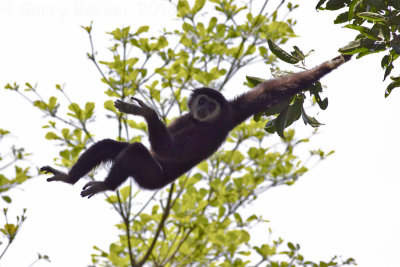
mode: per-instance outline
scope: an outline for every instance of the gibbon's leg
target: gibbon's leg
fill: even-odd
[[[59,171],[51,167],[47,166],[42,167],[41,171],[52,173],[55,175],[52,177],[47,179],[48,182],[55,181],[61,181],[72,184],[76,183],[79,179],[87,174],[91,170],[100,164],[100,163],[114,160],[123,149],[129,146],[129,143],[121,142],[109,139],[105,139],[98,142],[93,145],[82,154],[67,174]]]
[[[133,177],[139,186],[146,189],[158,189],[171,182],[163,178],[163,171],[158,161],[154,158],[143,144],[139,143],[132,143],[122,151],[116,158],[107,177],[103,182],[99,181],[93,181],[86,184],[81,192],[81,196],[84,197],[88,196],[89,198],[95,194],[107,190],[115,190],[120,185],[129,177]]]
[[[122,150],[129,146],[129,143],[125,142],[120,142],[110,139],[104,139],[104,140],[97,142],[82,154],[74,165],[73,165],[68,174],[71,180],[78,181],[81,177],[85,176],[88,172],[100,164],[109,161],[113,161],[120,154]]]

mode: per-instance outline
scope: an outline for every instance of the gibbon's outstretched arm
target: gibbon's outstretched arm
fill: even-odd
[[[266,110],[275,104],[290,97],[299,92],[306,89],[314,82],[315,82],[350,59],[352,55],[341,55],[331,60],[325,62],[320,65],[309,70],[288,75],[280,78],[267,81],[260,84],[250,91],[242,95],[231,101],[232,109],[234,113],[234,124],[236,125],[242,122],[252,115]]]

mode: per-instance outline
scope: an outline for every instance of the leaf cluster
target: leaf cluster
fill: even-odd
[[[29,154],[25,153],[23,148],[17,148],[12,145],[9,151],[1,151],[0,158],[0,194],[2,199],[5,203],[10,204],[12,200],[10,196],[3,194],[6,192],[29,179],[31,177],[28,173],[29,167],[24,168],[17,165],[15,165],[25,159]],[[0,226],[0,232],[6,240],[6,244],[1,246],[4,242],[1,238],[0,241],[0,260],[5,254],[5,253],[12,243],[17,235],[18,231],[26,217],[25,216],[25,208],[21,216],[17,216],[17,220],[16,223],[10,223],[7,216],[8,208],[3,208],[3,214],[5,222],[3,226]],[[7,178],[4,171],[12,166],[14,167],[15,174],[12,174],[13,178]],[[2,142],[5,136],[10,135],[9,131],[4,129],[0,129],[0,142]]]
[[[24,148],[16,148],[13,144],[8,151],[0,151],[0,193],[2,200],[8,205],[12,204],[12,199],[9,195],[5,195],[5,191],[8,193],[17,186],[22,184],[32,177],[29,171],[29,167],[21,167],[21,163],[31,154],[24,152]],[[10,222],[8,215],[9,208],[4,207],[3,210],[3,218],[5,220],[1,222],[0,231],[2,238],[0,238],[0,262],[11,245],[14,241],[26,218],[26,209],[23,209],[22,214],[16,217],[15,223]],[[0,144],[3,140],[3,138],[11,134],[10,131],[0,128]],[[37,260],[49,260],[48,256],[39,254]],[[14,167],[14,174],[9,175],[5,173],[11,168]]]
[[[60,152],[60,160],[58,164],[69,167],[76,161],[81,151],[86,148],[89,143],[94,141],[88,129],[88,125],[94,121],[95,102],[87,102],[83,108],[75,102],[72,102],[65,92],[65,88],[59,84],[54,85],[56,92],[65,98],[69,104],[68,105],[68,111],[61,110],[60,107],[61,106],[59,98],[55,96],[50,96],[47,101],[41,92],[37,89],[37,85],[34,86],[27,82],[24,89],[21,90],[20,85],[8,83],[5,87],[5,89],[14,91],[23,97],[34,107],[41,111],[49,120],[41,128],[48,130],[44,137],[48,140],[55,140],[67,147]]]
[[[323,124],[319,122],[313,117],[307,115],[304,106],[306,97],[303,91],[301,92],[291,98],[291,99],[279,102],[260,114],[256,114],[253,118],[257,121],[260,120],[262,116],[275,116],[267,122],[265,126],[265,131],[269,133],[277,133],[281,138],[285,139],[284,130],[290,126],[302,116],[304,123],[316,128]],[[301,61],[304,67],[306,57],[313,51],[311,51],[305,55],[297,46],[293,46],[294,50],[289,53],[282,49],[271,40],[269,38],[268,44],[270,51],[280,59],[288,63],[293,64],[299,63]],[[321,100],[320,94],[322,91],[322,84],[318,81],[313,83],[310,87],[305,89],[304,91],[308,91],[320,108],[324,111],[328,106],[328,99]],[[254,87],[261,83],[267,81],[258,77],[246,76],[249,87]],[[274,71],[274,78],[278,78],[290,74],[289,72]]]
[[[396,0],[320,0],[315,8],[325,10],[338,10],[344,9],[346,11],[338,15],[334,22],[338,24],[347,23],[344,27],[359,32],[355,40],[338,50],[344,54],[357,54],[358,58],[375,53],[386,52],[381,61],[381,66],[384,70],[384,80],[389,76],[394,68],[393,62],[397,60],[400,54],[400,2]],[[393,89],[400,86],[400,76],[390,77],[392,81],[387,87],[385,91],[385,97],[389,96]]]
[[[25,152],[25,148],[18,148],[13,145],[6,151],[0,151],[0,193],[4,201],[11,204],[11,199],[9,196],[3,195],[3,193],[23,183],[27,180],[32,177],[29,173],[29,167],[22,167],[16,164],[25,160],[30,154]],[[8,130],[2,129],[0,127],[0,144],[4,137],[11,134]],[[3,172],[13,166],[14,168],[14,173],[9,177],[11,175],[7,175]]]

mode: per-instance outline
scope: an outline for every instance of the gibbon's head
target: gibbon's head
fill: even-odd
[[[202,122],[210,122],[214,121],[219,118],[220,118],[224,111],[229,105],[225,98],[219,91],[209,88],[201,88],[199,89],[195,89],[190,97],[188,103],[189,111],[192,117],[196,120]]]

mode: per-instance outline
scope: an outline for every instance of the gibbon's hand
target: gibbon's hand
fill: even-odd
[[[332,70],[335,69],[339,66],[348,61],[351,59],[352,55],[339,55],[328,62],[329,65]]]
[[[40,171],[45,172],[46,174],[50,173],[54,174],[54,175],[46,180],[49,182],[56,181],[60,181],[68,183],[72,183],[69,180],[68,174],[57,170],[49,166],[42,166],[44,167],[40,168]]]
[[[145,118],[148,118],[154,115],[156,115],[155,111],[144,103],[144,102],[137,98],[133,97],[130,98],[138,103],[138,105],[124,102],[120,100],[115,100],[114,105],[120,112],[135,115],[141,116]]]
[[[86,197],[90,198],[94,195],[101,192],[108,190],[109,190],[108,186],[103,182],[99,181],[89,181],[83,188],[81,194],[82,197]]]

